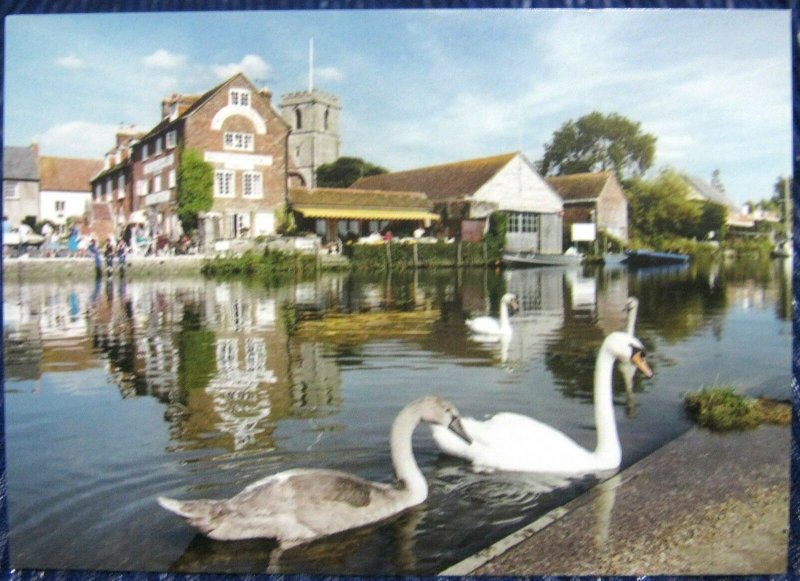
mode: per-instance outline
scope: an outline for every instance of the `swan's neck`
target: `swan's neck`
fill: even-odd
[[[621,457],[621,449],[617,430],[612,391],[612,377],[614,361],[614,357],[604,349],[601,349],[596,362],[594,380],[594,405],[597,436],[597,444],[594,454],[597,459],[598,463],[615,467],[619,464]]]
[[[510,329],[510,323],[509,318],[508,305],[506,302],[502,302],[500,306],[499,320],[501,329]]]
[[[626,331],[628,334],[633,335],[635,330],[636,321],[638,312],[638,305],[635,305],[627,312]]]
[[[418,466],[413,453],[412,442],[413,431],[420,422],[420,414],[412,408],[405,408],[397,417],[392,426],[390,437],[390,444],[392,460],[396,476],[401,485],[403,493],[407,495],[411,504],[417,504],[427,499],[428,489],[427,481]]]

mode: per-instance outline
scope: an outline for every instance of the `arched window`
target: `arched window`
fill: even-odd
[[[300,110],[301,109],[296,109],[295,112],[295,128],[298,129],[302,129],[302,114]]]
[[[329,127],[329,109],[326,109],[325,113],[324,114],[324,130],[327,131]]]

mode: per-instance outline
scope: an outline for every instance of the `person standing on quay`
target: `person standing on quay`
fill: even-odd
[[[68,253],[71,258],[77,256],[78,250],[78,243],[79,231],[76,225],[73,224],[70,230],[68,241]]]
[[[113,262],[114,258],[115,248],[113,241],[110,236],[106,241],[104,249],[104,253],[106,265],[106,272],[107,276],[111,277],[113,273]]]
[[[87,250],[88,254],[94,258],[96,279],[100,279],[102,276],[102,262],[100,250],[95,239],[91,237]]]
[[[129,249],[124,237],[121,237],[117,243],[116,248],[117,261],[119,266],[120,276],[125,276],[126,257],[128,253]]]

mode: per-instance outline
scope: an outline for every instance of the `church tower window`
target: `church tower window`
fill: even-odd
[[[295,110],[295,128],[298,129],[302,129],[302,114],[299,108]]]

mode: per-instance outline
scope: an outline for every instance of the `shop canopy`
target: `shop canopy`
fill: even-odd
[[[381,208],[352,208],[316,206],[301,206],[295,205],[293,209],[307,218],[341,219],[364,220],[381,220],[394,221],[421,220],[434,221],[439,219],[439,215],[430,211],[419,209]]]
[[[318,188],[312,189],[294,188],[289,190],[289,199],[292,209],[306,218],[314,218],[342,220],[424,221],[429,222],[439,220],[439,215],[433,211],[432,204],[425,194],[418,192],[403,192],[339,188]]]

